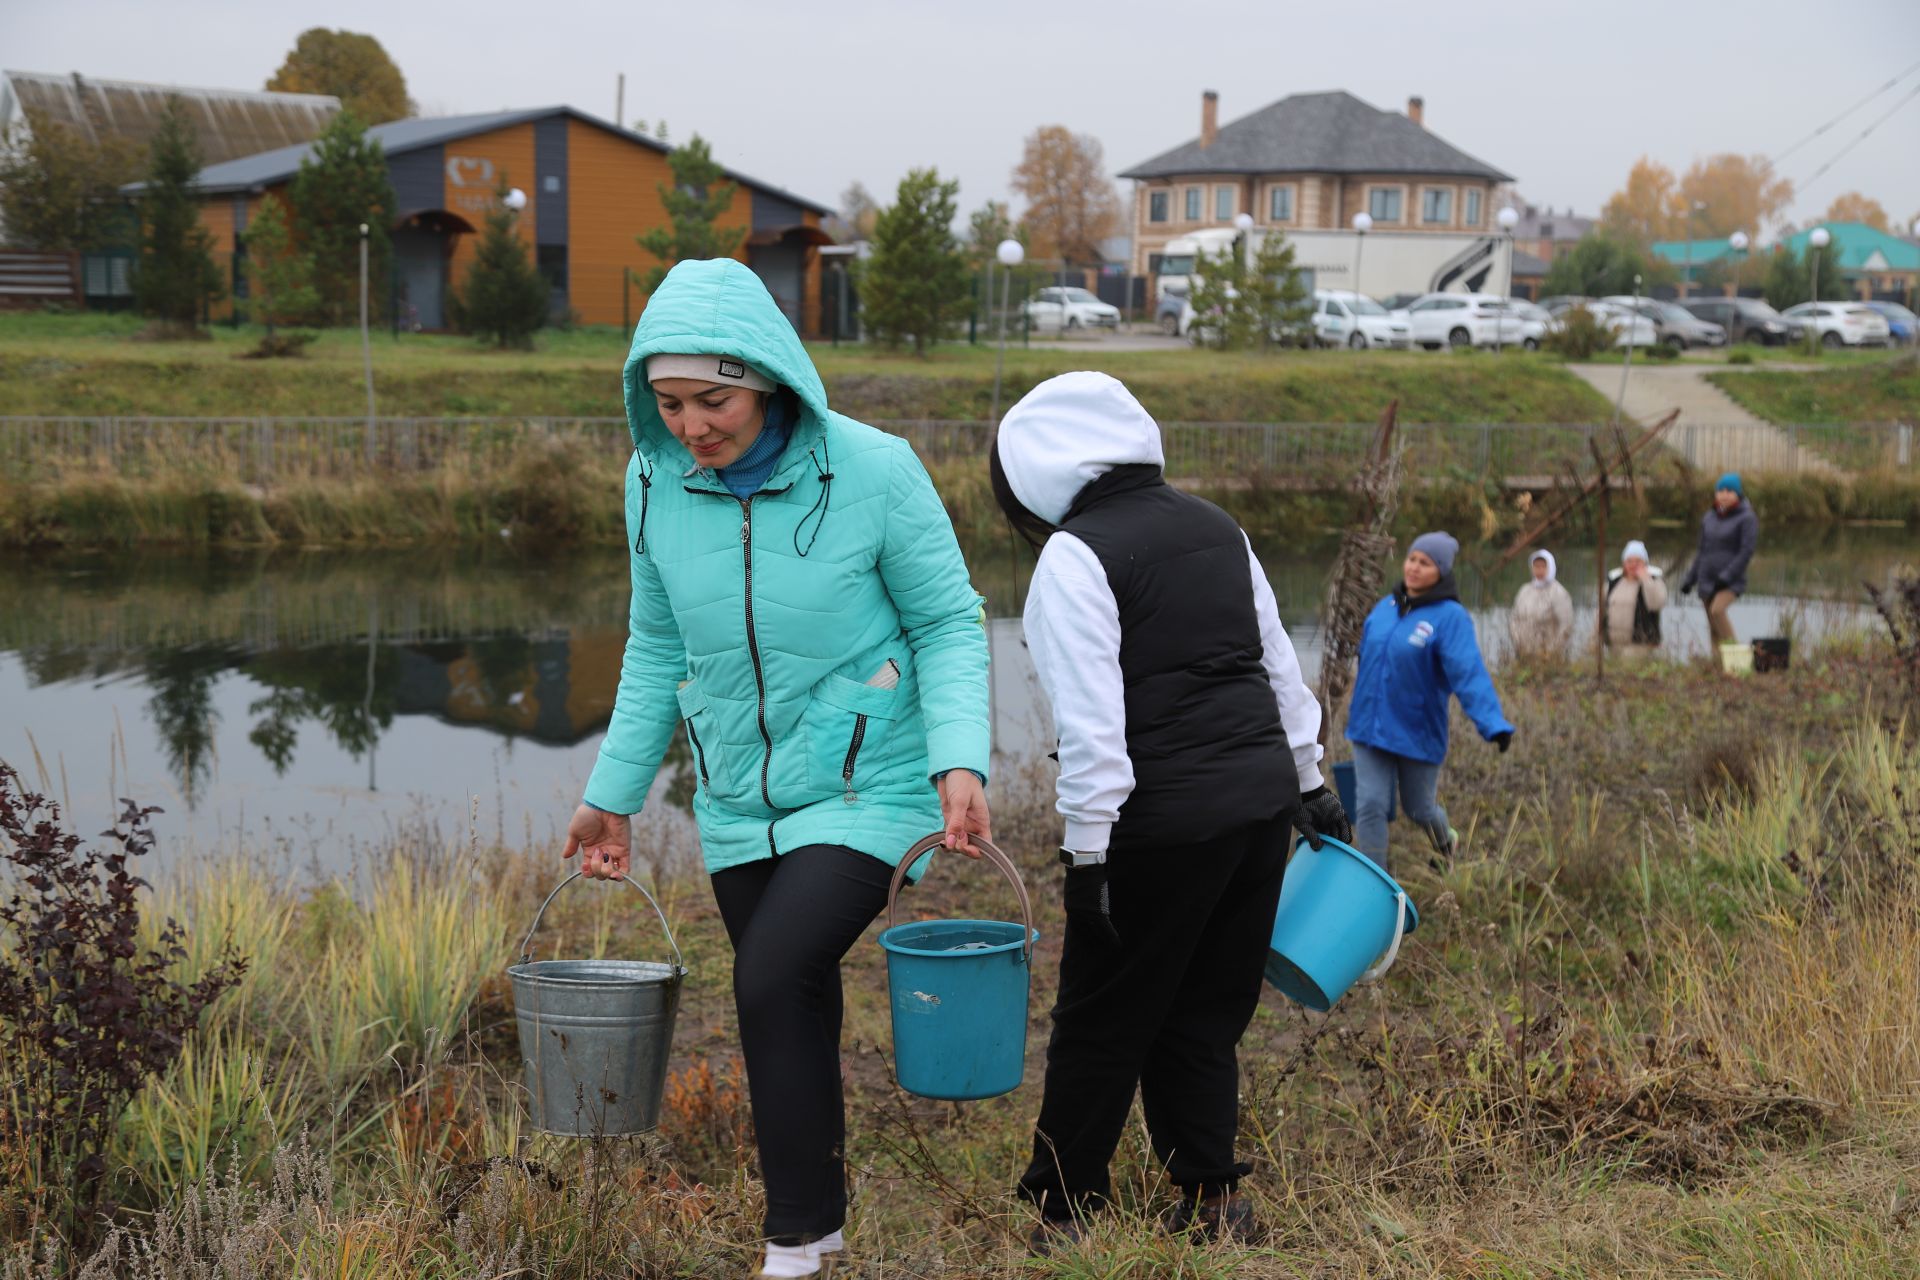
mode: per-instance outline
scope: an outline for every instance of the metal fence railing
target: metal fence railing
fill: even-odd
[[[400,417],[366,418],[175,418],[106,416],[0,417],[0,464],[9,476],[32,479],[72,469],[109,469],[129,478],[198,465],[252,484],[430,470],[451,466],[500,466],[544,448],[581,447],[621,458],[631,447],[625,420],[613,417]],[[1910,472],[1920,465],[1913,423],[1787,426],[1682,423],[1664,441],[1668,454],[1704,471],[1735,469],[1758,474]],[[1168,473],[1176,478],[1225,481],[1255,477],[1276,485],[1335,482],[1353,474],[1374,433],[1372,423],[1172,423],[1162,425]],[[1589,440],[1597,435],[1606,449],[1616,429],[1600,424],[1414,424],[1397,428],[1413,474],[1554,484],[1572,466],[1591,463]],[[992,428],[985,420],[880,420],[874,424],[908,440],[928,466],[984,461]]]

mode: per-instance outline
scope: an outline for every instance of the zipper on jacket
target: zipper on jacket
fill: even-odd
[[[692,720],[690,718],[685,722],[689,740],[696,758],[697,768],[701,784],[710,790],[710,785],[708,771],[704,759],[704,753]]]
[[[767,828],[767,836],[770,856],[778,858],[779,853],[775,839],[774,830],[775,822],[769,821]]]
[[[858,794],[854,788],[852,780],[856,761],[864,740],[868,721],[867,715],[859,714],[856,719],[849,749],[846,755],[843,770],[843,802],[852,806],[857,800]]]
[[[757,727],[763,742],[763,757],[760,779],[763,802],[770,808],[774,807],[770,794],[769,783],[772,743],[766,719],[766,689],[764,671],[755,633],[752,586],[751,499],[738,499],[743,515],[741,541],[743,549],[744,599],[746,638],[756,685],[757,701]],[[770,826],[769,839],[771,846],[772,838]]]

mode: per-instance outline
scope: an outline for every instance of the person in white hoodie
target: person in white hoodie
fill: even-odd
[[[1534,552],[1530,560],[1532,577],[1517,593],[1510,615],[1510,636],[1517,657],[1533,659],[1560,659],[1565,658],[1573,627],[1573,604],[1570,594],[1557,580],[1557,564],[1551,552],[1541,549]]]
[[[1060,982],[1031,1162],[1018,1191],[1041,1210],[1035,1248],[1072,1236],[1109,1197],[1108,1167],[1138,1088],[1155,1151],[1182,1198],[1166,1219],[1170,1228],[1246,1240],[1259,1232],[1236,1184],[1251,1167],[1234,1159],[1239,1087],[1236,1048],[1255,1010],[1293,826],[1318,848],[1322,835],[1349,837],[1347,817],[1319,771],[1321,707],[1305,683],[1265,575],[1240,527],[1218,507],[1166,484],[1159,426],[1117,379],[1078,371],[1043,381],[1005,415],[991,459],[994,493],[1013,526],[1041,549],[1023,611],[1026,638],[1057,727],[1066,916]]]
[[[1609,573],[1606,600],[1607,616],[1605,634],[1608,645],[1625,658],[1643,659],[1657,652],[1662,640],[1661,613],[1668,600],[1668,590],[1662,570],[1650,565],[1648,551],[1643,541],[1631,540],[1622,551],[1622,567]]]

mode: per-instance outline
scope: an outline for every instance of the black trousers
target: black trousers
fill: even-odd
[[[711,883],[734,952],[734,993],[767,1203],[764,1233],[778,1244],[798,1244],[830,1234],[844,1225],[847,1205],[844,1160],[846,1126],[839,1046],[843,1007],[839,961],[884,906],[893,868],[871,856],[841,846],[815,845],[712,874]]]
[[[1173,1184],[1187,1197],[1231,1190],[1250,1167],[1234,1161],[1239,1089],[1237,1045],[1256,1009],[1290,839],[1286,822],[1273,818],[1198,845],[1116,851],[1109,860],[1110,910],[1120,942],[1114,944],[1095,921],[1069,915],[1064,933],[1060,988],[1048,1049],[1044,1091],[1031,1160],[1018,1191],[1053,1219],[1102,1206],[1110,1193],[1109,1166],[1138,1086],[1151,1141]]]

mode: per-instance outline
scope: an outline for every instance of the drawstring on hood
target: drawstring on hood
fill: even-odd
[[[1557,578],[1557,561],[1550,551],[1542,549],[1534,552],[1530,559],[1530,563],[1544,560],[1548,570],[1544,578],[1530,579],[1530,585],[1543,589],[1554,584]]]
[[[809,450],[808,457],[814,467],[820,486],[820,491],[814,505],[795,527],[794,536],[794,545],[796,553],[803,558],[808,556],[822,529],[829,509],[831,485],[834,478],[826,439],[823,433],[820,444],[820,452],[826,459],[825,467]],[[800,545],[800,532],[817,511],[820,516],[804,549]]]
[[[652,479],[652,469],[645,456],[636,446],[635,453],[637,468],[637,477],[642,487],[641,507],[635,542],[633,548],[635,554],[644,555],[646,551],[645,534]]]
[[[1058,375],[1037,385],[1008,410],[1000,425],[995,448],[1008,488],[1020,507],[1044,525],[1057,526],[1090,483],[1118,467],[1140,464],[1163,468],[1164,456],[1160,430],[1154,420],[1120,381],[1100,372],[1080,371]]]

